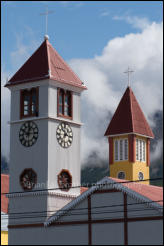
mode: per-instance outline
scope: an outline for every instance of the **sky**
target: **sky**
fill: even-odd
[[[82,94],[81,106],[82,120],[84,124],[82,131],[82,139],[81,143],[82,151],[82,163],[84,163],[92,152],[96,152],[101,159],[108,159],[108,146],[107,139],[104,138],[104,133],[115,110],[127,86],[127,76],[123,73],[129,66],[134,72],[131,77],[131,87],[141,107],[151,126],[154,124],[152,116],[157,110],[163,110],[162,106],[163,76],[162,72],[163,68],[163,1],[49,1],[1,1],[1,50],[2,52],[1,57],[2,61],[1,66],[2,75],[1,86],[2,104],[1,108],[2,114],[2,136],[1,140],[2,144],[2,154],[9,158],[9,126],[7,123],[10,118],[10,94],[7,88],[2,87],[6,82],[31,55],[39,46],[43,41],[45,33],[45,16],[40,14],[45,12],[47,7],[51,12],[48,17],[48,30],[49,40],[52,45],[77,74],[89,89]],[[156,152],[152,154],[152,160],[162,149],[162,141],[157,144]]]

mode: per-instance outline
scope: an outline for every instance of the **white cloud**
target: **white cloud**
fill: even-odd
[[[35,40],[34,35],[34,34],[31,28],[27,26],[24,27],[25,32],[24,34],[18,33],[20,34],[15,34],[16,36],[16,46],[15,50],[11,52],[10,56],[12,68],[13,71],[15,71],[19,69],[38,47],[39,46],[39,42]],[[25,44],[24,41],[25,37],[26,39],[28,35],[28,43]]]
[[[151,117],[157,110],[162,110],[162,96],[163,86],[162,82],[163,60],[163,23],[152,23],[145,28],[141,33],[133,33],[120,37],[115,38],[109,41],[105,48],[103,49],[102,54],[91,59],[72,59],[69,63],[73,69],[86,84],[89,90],[82,94],[82,118],[85,123],[82,138],[82,160],[84,162],[94,148],[99,152],[99,156],[103,156],[108,145],[107,140],[105,144],[103,135],[111,118],[110,112],[113,114],[127,86],[127,78],[123,73],[129,65],[136,72],[132,74],[131,86],[137,99],[147,118],[150,124],[153,125]]]
[[[11,70],[9,72],[6,68],[4,63],[2,66],[1,73],[1,116],[2,114],[1,121],[2,126],[1,129],[1,137],[2,153],[8,160],[9,158],[9,150],[10,136],[10,132],[9,130],[10,128],[8,123],[10,119],[10,93],[9,89],[5,88],[4,86],[6,83],[7,78],[10,79],[13,75],[24,63],[36,49],[39,45],[39,42],[35,40],[33,31],[32,31],[30,27],[26,26],[24,28],[25,31],[24,34],[19,33],[16,37],[16,46],[15,50],[10,54],[11,63],[10,61],[11,66]],[[27,35],[29,37],[30,41],[26,44],[24,44],[24,39]]]
[[[105,17],[105,16],[109,16],[110,12],[109,14],[109,11],[105,10],[106,11],[101,12],[100,16]]]
[[[154,149],[150,154],[152,155],[150,155],[151,157],[151,163],[153,166],[154,161],[158,159],[159,159],[160,156],[162,152],[163,148],[163,141],[161,140],[159,140],[156,145]]]
[[[60,1],[60,4],[64,7],[70,7],[73,8],[71,7],[77,8],[81,7],[85,4],[84,3],[83,1]]]
[[[5,155],[9,160],[9,146],[10,132],[10,128],[8,123],[10,115],[10,93],[8,89],[4,88],[4,86],[6,83],[7,78],[9,77],[9,73],[4,71],[4,68],[2,68],[1,75],[1,117],[2,115],[1,122],[2,122],[1,129],[1,138],[2,154]]]
[[[136,16],[131,16],[127,15],[121,16],[115,15],[113,18],[113,20],[120,21],[124,21],[131,25],[135,28],[143,30],[149,26],[150,26],[150,23],[148,19],[144,17],[145,18],[140,18]]]

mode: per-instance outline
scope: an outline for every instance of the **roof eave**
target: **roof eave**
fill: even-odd
[[[118,136],[129,135],[133,134],[138,135],[144,137],[153,139],[154,138],[154,134],[153,136],[141,134],[136,132],[131,132],[127,133],[122,133],[118,134],[120,133],[116,134],[109,134],[103,135],[108,138],[109,137],[114,137]]]
[[[71,81],[67,81],[63,79],[60,79],[60,80],[56,78],[51,75],[50,78],[51,79],[58,82],[65,83],[63,84],[74,86],[79,88],[83,90],[87,90],[88,88],[84,85],[77,84],[76,82]]]
[[[98,183],[97,181],[97,185],[93,186],[86,191],[80,195],[74,200],[69,203],[63,208],[49,218],[44,222],[44,226],[46,227],[50,225],[54,222],[56,221],[62,216],[66,215],[67,212],[71,209],[72,209],[87,197],[93,193],[95,191],[102,188],[102,184],[111,185],[111,189],[112,188],[119,190],[140,201],[144,202],[149,206],[154,208],[160,211],[161,213],[163,210],[163,206],[154,201],[153,203],[149,203],[152,201],[150,199],[132,190],[127,187],[122,185],[122,184],[115,181],[111,178],[106,176],[101,180]]]
[[[11,81],[4,85],[4,87],[8,87],[6,88],[20,84],[23,84],[29,82],[33,82],[46,79],[50,79],[49,73],[48,75],[43,76],[45,77],[40,77],[29,79],[17,81],[11,82],[13,81]]]

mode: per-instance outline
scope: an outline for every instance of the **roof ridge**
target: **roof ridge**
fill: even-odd
[[[45,40],[46,44],[47,53],[48,67],[48,75],[51,76],[51,67],[50,58],[49,45],[50,44],[48,40],[47,39]]]
[[[79,77],[78,76],[68,65],[64,60],[59,54],[55,48],[50,44],[52,43],[49,43],[49,44],[55,52],[55,54],[59,57],[61,61],[67,68],[71,73],[73,73],[77,80],[78,79],[80,81],[81,81]],[[83,82],[81,82],[81,83],[82,83]],[[79,84],[80,84],[80,83],[79,82]]]
[[[129,89],[130,103],[131,116],[132,126],[132,132],[134,132],[134,124],[133,119],[134,119],[133,115],[132,102],[132,91],[129,85]]]

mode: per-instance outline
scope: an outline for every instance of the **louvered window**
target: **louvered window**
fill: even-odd
[[[140,139],[136,139],[136,160],[141,162],[145,162],[146,160],[146,142],[144,140]]]
[[[120,140],[120,160],[123,160],[123,140]]]
[[[126,139],[124,140],[125,152],[125,160],[128,160],[128,139]]]
[[[115,139],[115,143],[114,147],[115,145],[114,151],[115,161],[123,161],[128,160],[128,139]]]
[[[115,159],[117,162],[118,158],[118,140],[115,140]]]

